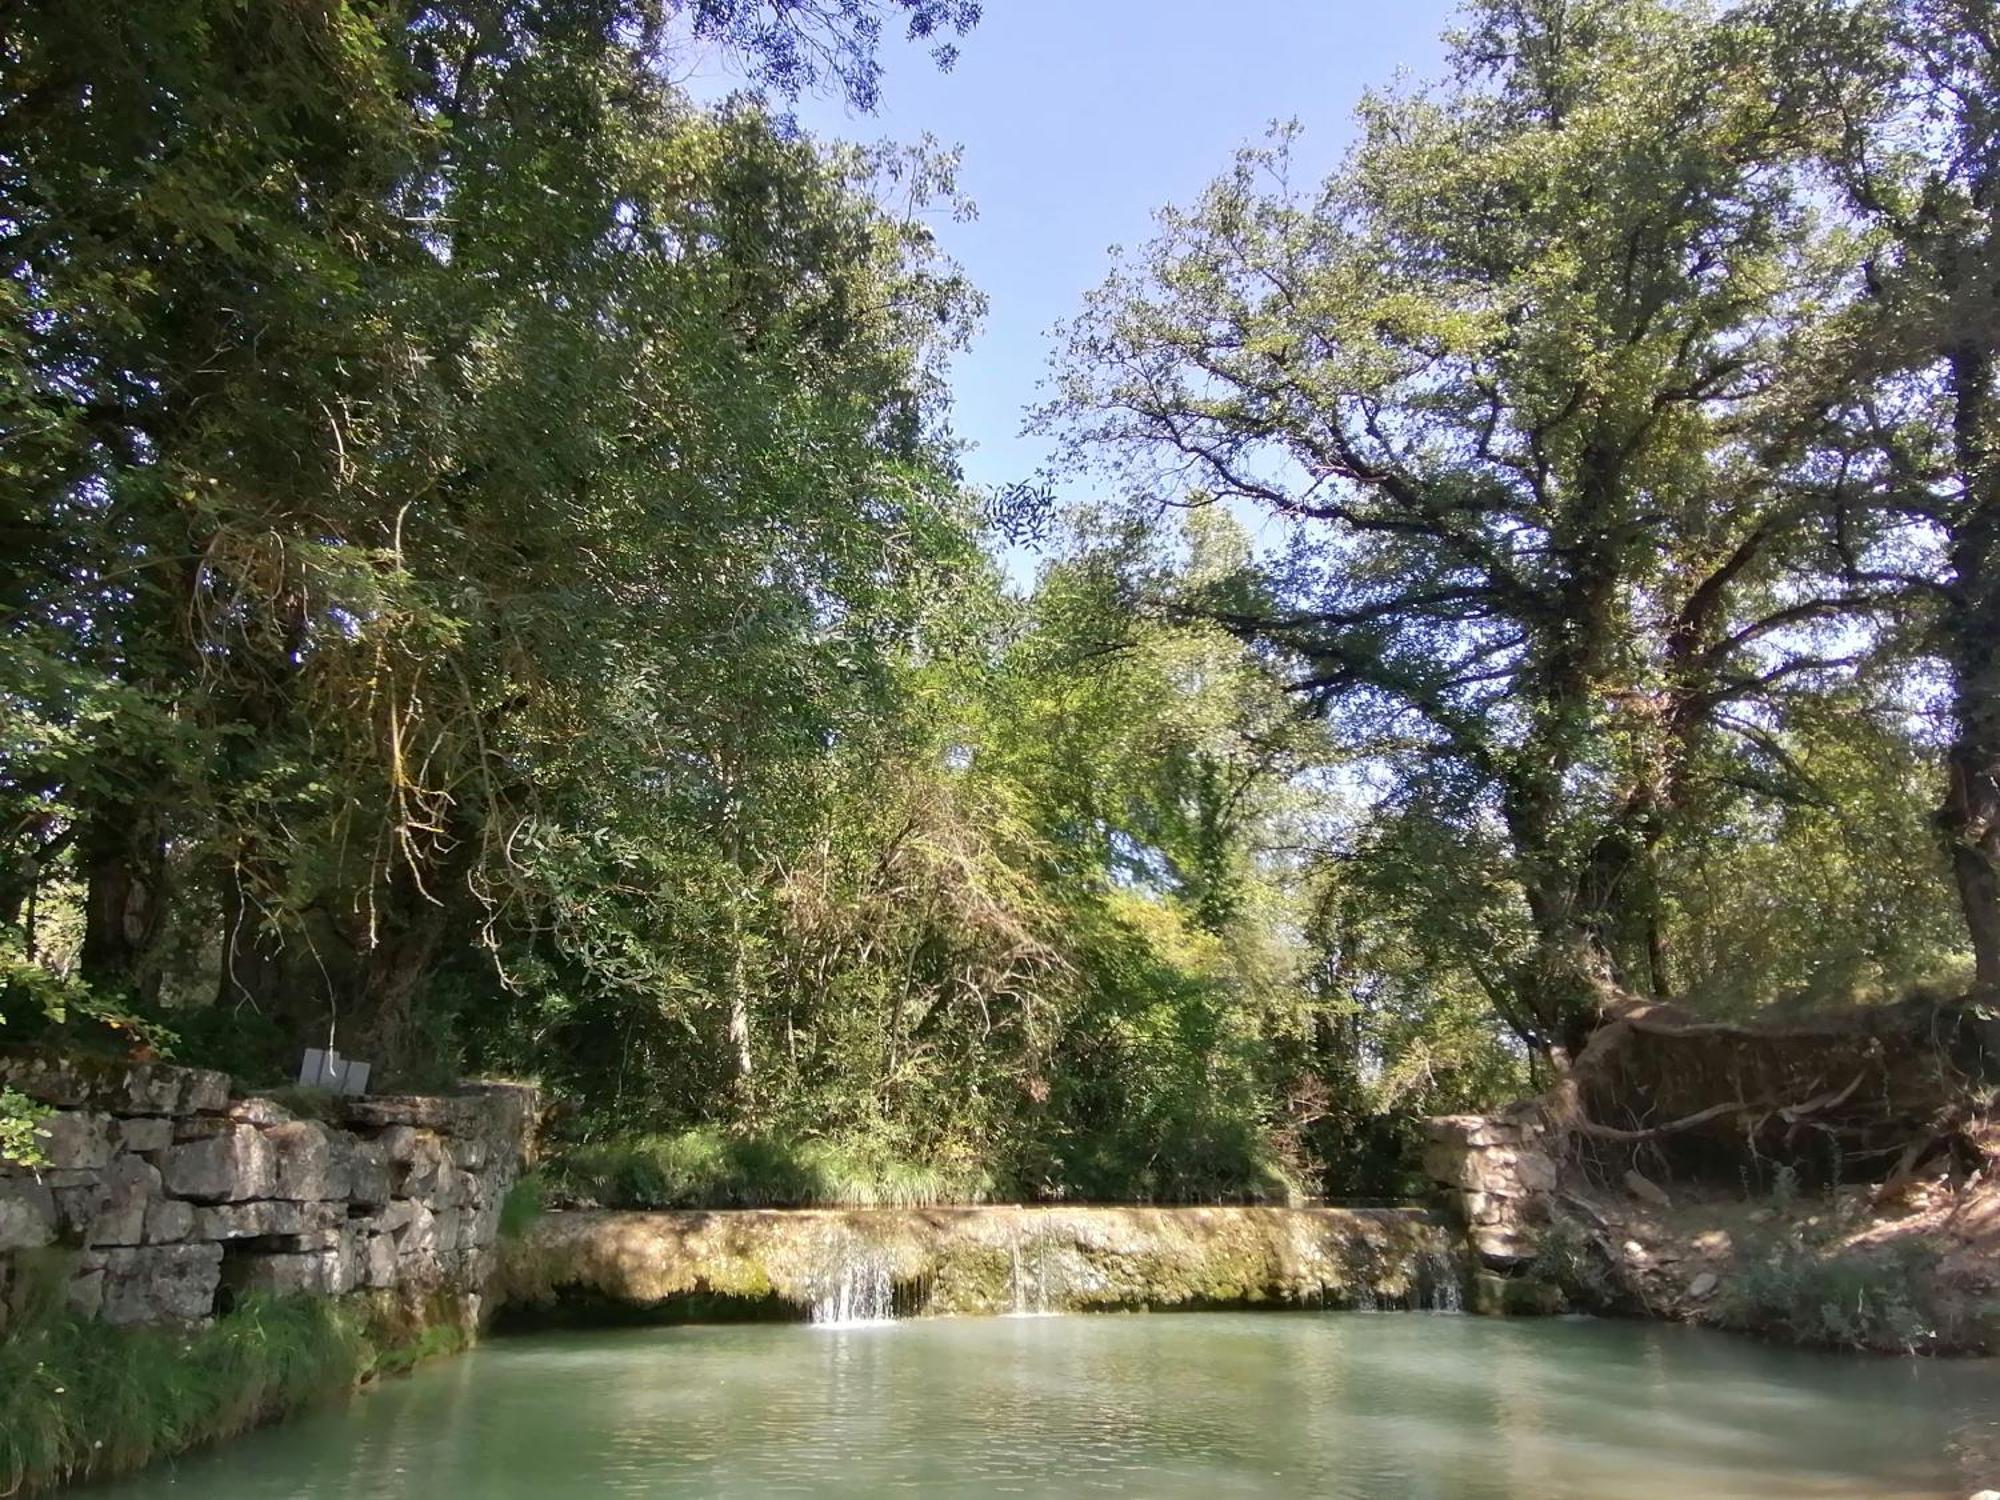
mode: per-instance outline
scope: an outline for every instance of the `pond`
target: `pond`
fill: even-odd
[[[1336,1497],[1357,1500],[1762,1500],[1786,1496],[1955,1497],[2000,1480],[2000,1365],[1820,1356],[1677,1327],[1573,1320],[1496,1321],[1428,1314],[1220,1314],[923,1320],[843,1329],[757,1323],[509,1336],[310,1416],[91,1494],[114,1500],[200,1495],[205,1500],[432,1500],[576,1497],[946,1494]]]

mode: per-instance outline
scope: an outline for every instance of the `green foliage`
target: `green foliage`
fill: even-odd
[[[0,1347],[0,1484],[9,1494],[125,1472],[291,1413],[312,1402],[339,1394],[370,1375],[404,1369],[427,1352],[444,1352],[463,1341],[458,1325],[442,1323],[412,1335],[360,1303],[314,1298],[249,1298],[217,1320],[188,1331],[120,1328],[78,1318],[61,1308],[61,1276],[38,1276],[39,1292],[15,1313]]]
[[[550,1190],[564,1198],[623,1208],[913,1207],[986,1201],[992,1184],[978,1173],[956,1172],[895,1159],[869,1143],[788,1140],[767,1135],[738,1135],[710,1126],[669,1134],[629,1137],[570,1148],[549,1166]]]
[[[1725,1323],[1747,1331],[1777,1335],[1795,1343],[1878,1352],[1915,1353],[1927,1347],[1937,1335],[1940,1317],[1929,1302],[1927,1287],[1933,1257],[1920,1246],[1903,1246],[1887,1251],[1824,1251],[1788,1241],[1749,1263],[1733,1278],[1720,1311]]]
[[[544,1176],[538,1171],[531,1171],[519,1177],[511,1186],[502,1202],[498,1228],[502,1240],[517,1240],[527,1232],[545,1211],[547,1188]]]
[[[815,143],[750,97],[701,109],[667,82],[687,35],[735,48],[778,96],[824,81],[871,103],[885,19],[949,56],[978,13],[968,0],[665,4],[652,25],[590,0],[381,8],[140,0],[30,9],[0,51],[9,171],[0,188],[0,540],[0,1007],[12,1037],[182,1058],[274,1083],[329,1038],[391,1086],[439,1086],[468,1069],[538,1077],[565,1107],[559,1189],[627,1203],[928,1201],[981,1194],[1190,1200],[1410,1190],[1415,1116],[1516,1094],[1632,991],[1733,1015],[1822,998],[1891,994],[1963,964],[1943,872],[1976,918],[1990,877],[1995,537],[1990,321],[1951,278],[1991,260],[1989,57],[1961,0],[1823,6],[1475,0],[1438,84],[1366,100],[1355,152],[1325,184],[1295,184],[1291,131],[1247,153],[1096,293],[1069,336],[1047,422],[1111,498],[1069,514],[1030,593],[1005,587],[983,532],[1046,520],[1032,485],[979,497],[960,484],[943,373],[982,305],[924,221],[962,211],[951,155]],[[1952,745],[1944,859],[1928,819],[1941,757],[1927,698],[1947,678]],[[28,1150],[33,1125],[7,1100],[0,1147]],[[1281,519],[1281,544],[1253,544],[1243,511]]]
[[[0,1160],[19,1166],[36,1167],[44,1164],[45,1158],[41,1149],[41,1125],[51,1111],[11,1088],[0,1088]]]

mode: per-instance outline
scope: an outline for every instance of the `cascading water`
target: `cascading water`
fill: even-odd
[[[894,1279],[890,1265],[882,1257],[865,1252],[855,1253],[852,1246],[838,1247],[835,1261],[827,1267],[809,1309],[809,1320],[816,1325],[838,1327],[891,1322],[894,1317]]]
[[[1054,1315],[1061,1310],[1050,1303],[1049,1247],[1045,1238],[1037,1236],[1030,1242],[1030,1253],[1024,1254],[1020,1235],[1017,1231],[1010,1238],[1010,1308],[1008,1317],[1045,1317]],[[1056,1278],[1059,1293],[1063,1285],[1062,1270],[1058,1265]]]
[[[1445,1252],[1430,1250],[1423,1254],[1420,1265],[1418,1306],[1423,1310],[1447,1313],[1460,1313],[1464,1311],[1463,1271],[1457,1260]]]

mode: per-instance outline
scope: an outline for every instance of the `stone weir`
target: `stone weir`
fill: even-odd
[[[756,1314],[838,1323],[937,1314],[1015,1314],[1261,1306],[1327,1308],[1458,1308],[1466,1267],[1456,1238],[1421,1210],[1251,1207],[993,1207],[859,1210],[581,1211],[550,1213],[504,1251],[499,1286],[509,1309],[562,1316],[591,1305],[665,1316]]]
[[[58,1262],[74,1310],[121,1326],[198,1321],[225,1310],[244,1292],[453,1294],[463,1314],[473,1316],[493,1265],[501,1205],[521,1166],[538,1107],[532,1088],[483,1085],[449,1095],[315,1100],[314,1118],[303,1118],[269,1098],[240,1095],[225,1074],[176,1066],[59,1059],[0,1054],[0,1083],[52,1108],[42,1127],[41,1162],[34,1169],[0,1160],[0,1321],[30,1258]]]

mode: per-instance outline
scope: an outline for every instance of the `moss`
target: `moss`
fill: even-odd
[[[1300,1306],[1409,1305],[1451,1255],[1440,1228],[1416,1216],[1333,1210],[1077,1208],[991,1210],[554,1213],[503,1252],[503,1301],[547,1304],[580,1295],[676,1309],[691,1295],[786,1298],[798,1310],[809,1306],[830,1265],[863,1254],[890,1272],[900,1309],[919,1314],[1006,1313],[1021,1299],[1054,1311]]]
[[[1568,1301],[1561,1287],[1553,1282],[1530,1275],[1510,1277],[1483,1271],[1474,1276],[1470,1307],[1476,1313],[1491,1316],[1552,1316],[1567,1311]]]
[[[228,1314],[198,1328],[121,1329],[75,1317],[61,1306],[59,1277],[41,1272],[29,1277],[9,1335],[0,1345],[0,1494],[21,1494],[75,1480],[119,1474],[282,1417],[367,1381],[464,1347],[472,1333],[461,1303],[446,1296],[421,1305],[382,1298],[247,1297]]]

